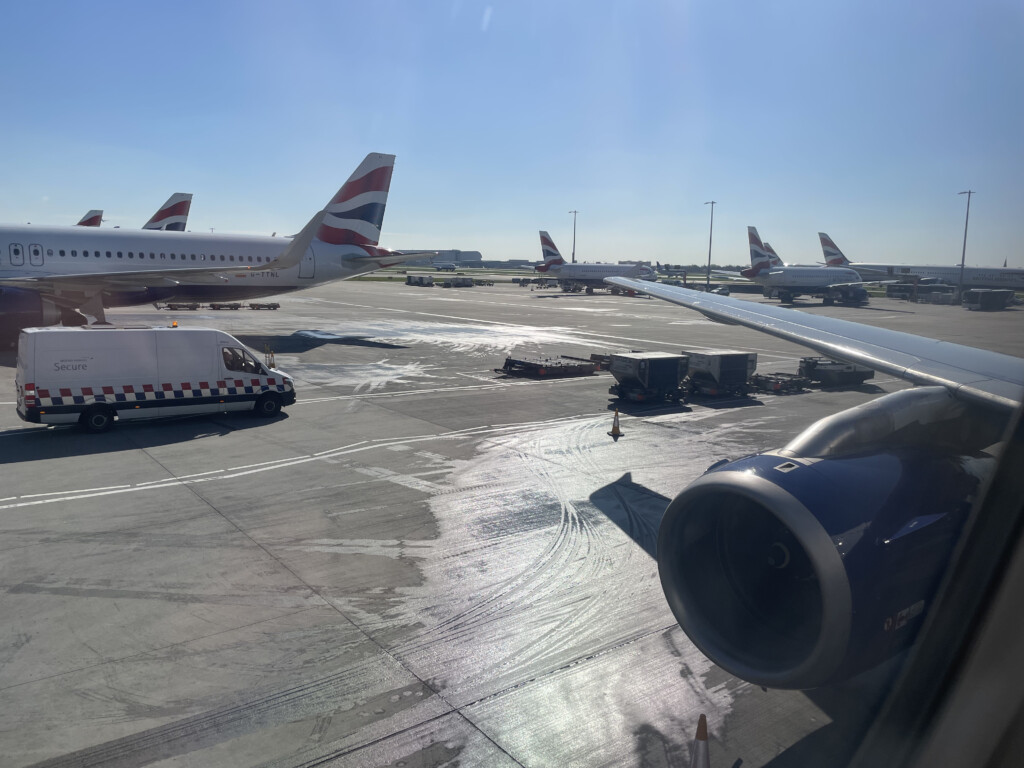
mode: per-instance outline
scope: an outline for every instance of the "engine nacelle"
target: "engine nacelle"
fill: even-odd
[[[714,467],[677,496],[666,510],[658,540],[659,571],[667,600],[683,630],[708,658],[739,678],[774,688],[810,688],[839,680],[880,663],[909,645],[922,623],[974,499],[996,463],[990,454],[950,447],[960,441],[940,437],[965,434],[961,421],[969,415],[940,388],[923,388],[890,395],[813,425],[782,451],[755,455]],[[825,456],[799,455],[792,449],[817,445]]]
[[[42,297],[38,292],[24,289],[3,287],[0,291],[0,339],[8,341],[16,339],[21,329],[27,327],[54,325],[62,321],[62,310]]]

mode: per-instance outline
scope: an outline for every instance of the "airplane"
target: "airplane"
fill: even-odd
[[[847,258],[826,233],[818,232],[819,238],[827,265],[846,267],[855,271],[865,280],[888,280],[901,279],[909,281],[915,278],[930,278],[939,280],[950,285],[960,285],[961,268],[957,265],[951,266],[897,264],[883,264],[852,262]],[[968,288],[1001,288],[1019,290],[1024,290],[1024,269],[1005,268],[1005,262],[1003,267],[974,267],[964,266],[963,271],[963,287]]]
[[[455,271],[456,267],[455,263],[433,263],[432,265],[435,269],[435,271]]]
[[[778,266],[773,260],[781,261],[773,251],[766,250],[755,227],[748,226],[748,238],[750,245],[751,268],[741,271],[740,275],[763,286],[766,295],[778,297],[782,303],[791,303],[795,297],[805,294],[822,297],[824,304],[830,305],[836,302],[853,305],[866,303],[868,298],[859,275],[851,269],[839,267],[795,266]]]
[[[105,307],[138,305],[170,300],[234,301],[284,293],[335,280],[345,279],[427,255],[436,255],[436,251],[392,251],[377,247],[394,164],[394,155],[370,153],[322,211],[318,211],[295,238],[180,233],[170,237],[159,231],[68,227],[0,226],[0,334],[15,335],[20,328],[59,323],[105,322]]]
[[[176,231],[181,232],[185,231],[191,202],[193,195],[189,193],[174,193],[144,225],[142,229],[151,230]]]
[[[89,211],[77,222],[77,226],[99,227],[101,225],[103,210],[101,209],[94,209]]]
[[[787,266],[766,240],[763,244],[764,249],[771,257],[770,261],[771,267],[783,267]]]
[[[185,231],[192,195],[188,193],[174,193],[142,227],[148,230]],[[81,226],[88,226],[97,227],[101,226],[103,210],[94,210],[89,211],[76,225]]]
[[[618,276],[635,277],[642,280],[656,280],[655,272],[650,267],[638,264],[630,265],[574,263],[570,264],[564,261],[548,232],[540,230],[540,238],[544,263],[535,267],[536,272],[549,273],[557,279],[562,290],[566,292],[584,290],[590,295],[595,288],[610,288],[603,281],[604,277]],[[618,293],[617,289],[611,287],[612,293]]]
[[[609,278],[607,282],[693,309],[716,321],[746,326],[807,347],[838,360],[860,364],[917,384],[820,420],[780,449],[713,465],[668,505],[658,535],[658,568],[665,596],[682,629],[706,656],[735,676],[764,687],[806,689],[841,681],[890,659],[910,645],[924,621],[975,499],[982,495],[996,463],[1006,428],[1024,398],[1024,359],[821,315],[623,278]]]

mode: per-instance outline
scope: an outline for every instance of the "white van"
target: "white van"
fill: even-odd
[[[52,424],[80,423],[89,432],[103,432],[115,421],[251,409],[257,415],[269,418],[296,401],[293,382],[285,373],[264,366],[241,342],[223,331],[205,328],[122,328],[94,326],[70,328],[26,328],[19,335],[16,376],[17,412],[25,422]]]

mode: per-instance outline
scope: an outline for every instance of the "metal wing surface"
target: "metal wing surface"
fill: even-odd
[[[1016,409],[1024,396],[1024,359],[980,349],[825,316],[815,315],[790,309],[624,278],[610,277],[605,282],[653,296],[695,310],[716,321],[742,325],[805,346],[831,358],[862,365],[919,384],[945,386],[957,397],[1005,410]]]

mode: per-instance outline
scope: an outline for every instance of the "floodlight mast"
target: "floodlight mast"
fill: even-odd
[[[958,294],[959,300],[962,300],[965,260],[967,236],[969,219],[970,201],[971,197],[975,192],[971,189],[957,193],[961,195],[967,194],[967,206],[965,220],[965,226],[963,242],[962,255],[960,268],[958,286]]]
[[[572,248],[571,263],[575,263],[575,251],[576,229],[576,218],[578,211],[576,210],[572,210],[568,212],[572,214],[574,218],[573,231],[573,243]]]
[[[711,267],[712,249],[713,227],[714,207],[717,201],[712,200],[704,203],[706,205],[711,205],[711,218],[709,234],[709,248],[708,263],[706,277],[706,290],[710,290],[710,277]]]

